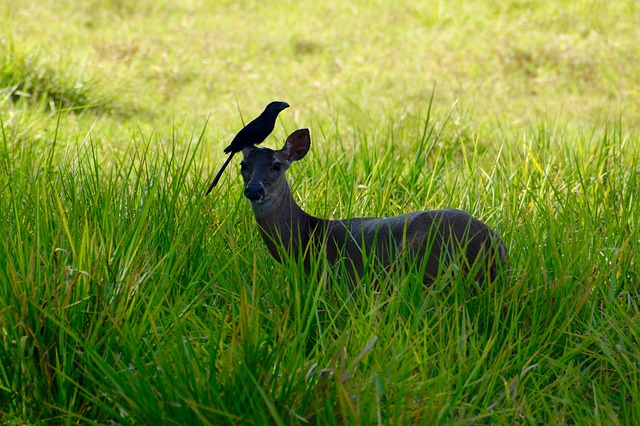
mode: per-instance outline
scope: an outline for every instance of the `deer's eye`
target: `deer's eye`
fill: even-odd
[[[278,161],[277,161],[273,163],[272,167],[274,171],[280,171],[282,167],[282,163]]]

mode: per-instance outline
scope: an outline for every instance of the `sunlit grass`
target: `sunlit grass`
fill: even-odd
[[[25,2],[16,8],[12,2],[0,4],[3,31],[0,54],[12,44],[21,51],[40,51],[51,64],[83,64],[89,76],[97,77],[96,94],[111,95],[116,111],[156,128],[167,126],[173,116],[179,121],[212,115],[211,138],[219,149],[239,128],[236,100],[245,114],[257,114],[268,100],[283,99],[292,105],[291,115],[282,119],[303,126],[314,116],[324,121],[340,117],[342,133],[362,130],[370,135],[384,119],[397,120],[401,114],[423,117],[435,84],[438,95],[437,110],[444,113],[456,100],[460,103],[453,119],[493,134],[498,128],[524,128],[542,119],[556,121],[576,128],[593,126],[593,119],[611,120],[623,113],[627,124],[637,129],[640,104],[635,82],[638,74],[638,7],[634,1],[606,2],[492,2],[444,1],[380,3],[373,7],[367,2],[213,2],[205,6],[198,2],[170,2],[141,0],[133,2]],[[103,124],[108,128],[121,124],[118,117]]]
[[[317,282],[295,265],[279,265],[270,259],[258,236],[247,203],[241,200],[237,182],[227,182],[209,199],[203,199],[207,167],[202,158],[201,129],[176,130],[170,137],[133,133],[129,151],[104,162],[97,157],[97,138],[88,134],[76,148],[27,149],[11,154],[11,135],[4,134],[2,216],[2,378],[4,411],[13,419],[117,421],[121,423],[316,422],[399,423],[489,419],[493,422],[604,420],[615,416],[624,422],[637,418],[638,312],[637,300],[638,210],[633,201],[638,176],[631,159],[637,155],[637,138],[614,129],[600,129],[587,136],[532,128],[524,144],[506,145],[498,157],[477,152],[478,145],[437,143],[437,125],[427,122],[428,172],[416,180],[409,172],[416,159],[394,155],[392,135],[387,145],[371,140],[355,161],[341,166],[339,157],[317,155],[308,167],[290,172],[307,194],[302,203],[327,210],[325,187],[335,185],[342,200],[352,199],[326,214],[385,214],[436,204],[471,209],[503,234],[510,249],[511,275],[476,293],[465,282],[445,280],[426,291],[409,276],[383,281],[392,290],[377,294],[331,280]],[[357,187],[334,181],[342,172],[348,182],[373,182],[359,196]],[[341,171],[305,179],[310,169],[332,169]],[[382,170],[400,169],[390,178]],[[370,201],[387,197],[388,204]],[[437,183],[424,189],[425,180]]]
[[[640,422],[640,308],[638,301],[640,244],[638,99],[636,95],[638,11],[634,2],[570,2],[440,2],[387,4],[298,2],[167,3],[141,0],[83,3],[38,1],[0,5],[1,38],[0,237],[0,421],[4,423],[263,424],[605,423],[634,424]],[[318,258],[309,277],[296,262],[275,263],[260,238],[235,167],[231,166],[213,193],[202,196],[221,159],[221,149],[242,125],[274,98],[292,103],[264,145],[278,148],[290,132],[300,127],[311,128],[311,152],[288,172],[294,195],[304,209],[321,217],[383,216],[421,209],[460,207],[485,221],[503,236],[509,250],[509,273],[481,289],[451,274],[425,290],[410,273],[388,276],[372,271],[380,287],[346,285]]]

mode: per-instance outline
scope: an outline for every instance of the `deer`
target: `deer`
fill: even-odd
[[[305,273],[310,274],[312,256],[324,256],[332,267],[340,265],[352,281],[359,282],[372,264],[388,270],[410,264],[421,265],[422,281],[426,286],[432,284],[449,264],[457,259],[467,274],[475,272],[473,279],[480,284],[485,278],[495,279],[501,265],[505,263],[506,247],[499,235],[486,224],[461,210],[449,209],[419,211],[388,217],[353,218],[332,220],[316,217],[304,211],[294,199],[285,174],[293,162],[303,159],[310,149],[311,140],[309,129],[299,129],[289,135],[282,149],[276,150],[252,146],[242,149],[241,173],[244,183],[244,196],[249,200],[262,238],[271,256],[280,263],[286,258],[303,261]]]

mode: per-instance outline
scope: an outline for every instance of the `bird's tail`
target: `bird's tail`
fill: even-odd
[[[217,184],[223,172],[226,168],[230,162],[235,152],[231,152],[231,153],[217,174],[205,194],[205,196],[207,196]]]

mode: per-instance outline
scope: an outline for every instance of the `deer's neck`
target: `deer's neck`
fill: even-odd
[[[288,185],[283,185],[281,194],[263,203],[251,203],[263,239],[268,248],[271,255],[277,260],[281,259],[280,253],[283,248],[292,256],[305,252],[313,234],[325,221],[304,212],[294,200]]]

